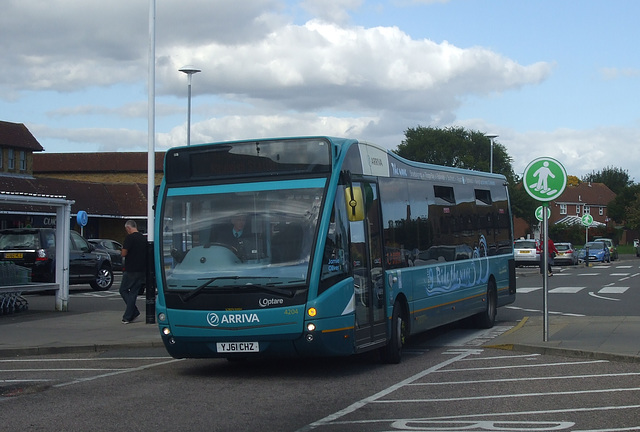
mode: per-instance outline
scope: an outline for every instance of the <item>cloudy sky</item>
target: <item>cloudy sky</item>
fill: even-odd
[[[609,166],[627,170],[631,178],[640,183],[640,58],[638,54],[640,2],[633,0],[389,0],[156,0],[156,149],[161,150],[186,143],[187,77],[177,69],[190,64],[203,71],[193,76],[191,144],[224,140],[276,136],[329,135],[363,139],[393,149],[403,140],[406,128],[459,126],[499,136],[496,141],[505,146],[519,175],[530,161],[541,156],[555,157],[571,175],[582,176]],[[147,151],[148,141],[149,0],[3,0],[0,18],[0,120],[25,124],[48,152]]]

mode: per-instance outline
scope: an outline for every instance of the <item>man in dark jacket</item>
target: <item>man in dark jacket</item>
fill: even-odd
[[[136,302],[140,288],[142,287],[146,280],[147,258],[147,241],[143,235],[138,231],[136,222],[132,220],[128,220],[125,224],[125,229],[128,234],[124,241],[121,253],[125,259],[122,279],[119,291],[126,305],[126,309],[122,319],[122,324],[127,324],[131,322],[140,315]]]

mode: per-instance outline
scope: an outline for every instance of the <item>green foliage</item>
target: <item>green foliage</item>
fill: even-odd
[[[625,219],[627,227],[633,230],[640,230],[640,192],[636,191],[633,198],[629,201],[627,206],[625,208],[625,213],[626,217]],[[632,189],[631,187],[627,189]]]
[[[620,168],[611,167],[607,167],[598,172],[594,171],[582,177],[582,182],[592,182],[603,183],[615,193],[618,194],[624,189],[632,185],[633,181],[629,177],[628,171]]]
[[[394,152],[399,155],[409,160],[487,172],[490,170],[491,140],[483,133],[479,131],[467,130],[461,127],[437,128],[419,126],[405,130],[405,139]],[[512,159],[508,154],[505,147],[494,140],[493,149],[493,172],[505,175],[507,179],[513,215],[523,218],[531,224],[536,222],[534,212],[539,204],[521,187],[521,182],[514,172],[512,165]]]
[[[640,192],[640,185],[633,185],[624,188],[618,192],[616,198],[607,205],[607,215],[617,223],[619,224],[629,222],[628,212],[634,213],[640,212],[640,203],[638,203],[637,197]]]
[[[480,131],[467,130],[462,127],[436,128],[419,126],[415,128],[410,128],[405,131],[405,139],[394,152],[399,155],[409,160],[461,168],[488,172],[490,168],[491,140]],[[494,140],[493,151],[493,172],[505,175],[510,183],[514,183],[515,177],[512,166],[512,159],[507,153],[505,147]]]

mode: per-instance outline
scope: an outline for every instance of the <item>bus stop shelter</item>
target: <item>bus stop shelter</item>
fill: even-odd
[[[50,208],[56,208],[56,230],[55,283],[32,283],[13,285],[3,285],[0,280],[0,295],[13,294],[31,291],[56,290],[55,307],[56,311],[67,311],[69,296],[69,271],[70,229],[71,207],[75,202],[63,196],[57,196],[0,191],[0,204],[6,204],[8,208],[19,208],[25,206],[34,206]]]

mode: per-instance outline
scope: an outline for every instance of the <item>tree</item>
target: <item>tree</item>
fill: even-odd
[[[405,131],[405,139],[394,152],[407,159],[422,162],[461,168],[489,172],[490,166],[491,140],[483,133],[479,131],[467,130],[462,127],[436,128],[419,126],[415,128],[410,128]],[[505,175],[510,183],[515,183],[515,176],[512,166],[512,158],[508,155],[504,146],[494,141],[493,148],[493,172]]]
[[[628,217],[627,214],[628,211],[634,209],[634,205],[638,206],[637,197],[640,192],[640,185],[632,185],[627,187],[626,187],[619,191],[614,199],[607,206],[607,215],[617,223],[622,223],[626,221]],[[635,207],[636,213],[640,208],[640,207]]]
[[[491,141],[485,134],[479,131],[467,130],[461,127],[438,128],[417,126],[417,128],[410,128],[405,131],[405,139],[394,152],[407,159],[422,162],[481,171],[489,171],[490,165]],[[495,173],[503,174],[507,178],[512,210],[513,214],[526,220],[530,225],[537,224],[534,213],[539,203],[530,196],[524,189],[520,178],[513,172],[512,159],[508,154],[504,146],[494,141],[493,148],[493,168]]]
[[[635,230],[640,230],[640,192],[636,192],[635,197],[629,204],[626,208],[626,224],[630,229]]]
[[[598,172],[593,171],[589,174],[583,176],[582,181],[585,182],[592,182],[603,183],[616,194],[618,194],[624,189],[632,185],[633,181],[629,177],[628,171],[620,168],[607,167]]]
[[[581,183],[578,177],[573,175],[568,175],[567,178],[567,186],[576,186]]]

